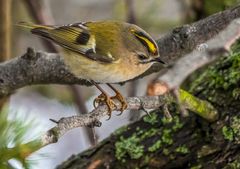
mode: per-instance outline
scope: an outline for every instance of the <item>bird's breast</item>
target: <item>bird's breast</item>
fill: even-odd
[[[64,59],[66,64],[69,68],[69,69],[73,74],[79,78],[88,80],[92,80],[96,82],[103,83],[117,83],[126,81],[134,78],[145,72],[151,65],[152,64],[139,64],[131,63],[127,61],[121,61],[114,63],[102,63],[92,60],[85,58],[85,56],[79,56],[79,54],[77,54],[70,52],[72,53],[68,53],[68,56],[64,56]]]

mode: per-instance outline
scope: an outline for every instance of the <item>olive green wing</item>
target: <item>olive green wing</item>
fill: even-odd
[[[40,36],[51,40],[63,47],[68,49],[69,50],[79,53],[88,58],[94,60],[102,62],[109,63],[113,62],[115,59],[111,55],[111,57],[107,54],[102,54],[102,52],[98,53],[97,46],[95,36],[91,34],[87,27],[84,23],[80,23],[72,24],[61,26],[53,26],[37,25],[26,23],[25,22],[18,25],[30,28],[31,28],[31,32]]]

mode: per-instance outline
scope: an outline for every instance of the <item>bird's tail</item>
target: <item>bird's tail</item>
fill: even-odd
[[[37,35],[50,39],[52,38],[49,36],[49,31],[55,28],[53,26],[43,25],[36,24],[25,22],[20,22],[17,24],[15,25],[18,26],[26,28],[30,30],[33,34],[37,34]]]

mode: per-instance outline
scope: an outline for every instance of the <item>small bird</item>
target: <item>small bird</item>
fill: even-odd
[[[109,109],[108,114],[110,120],[111,117],[111,113],[115,106],[113,99],[118,99],[121,103],[121,113],[127,108],[127,104],[124,98],[118,90],[110,84],[122,82],[135,78],[149,69],[154,62],[164,63],[160,57],[157,44],[149,34],[139,27],[133,24],[116,21],[97,21],[95,22],[82,22],[71,24],[58,26],[54,25],[39,25],[25,22],[21,22],[17,25],[30,29],[32,33],[50,40],[63,48],[63,52],[64,62],[75,76],[79,78],[88,80],[102,92],[94,101],[94,106],[102,102],[105,102]],[[105,83],[117,94],[113,97],[111,97],[98,85],[101,83]]]

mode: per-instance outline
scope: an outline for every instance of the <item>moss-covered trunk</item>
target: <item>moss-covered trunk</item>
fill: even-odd
[[[240,54],[236,52],[230,56],[222,59],[212,66],[204,70],[192,83],[190,92],[201,99],[211,102],[219,112],[219,118],[215,123],[210,123],[191,112],[189,117],[183,118],[178,114],[177,105],[172,104],[169,109],[174,119],[170,122],[164,117],[161,109],[154,111],[151,117],[147,116],[136,122],[127,126],[121,128],[94,148],[73,156],[57,167],[60,169],[86,168],[92,169],[103,168],[166,168],[190,168],[194,169],[207,168],[240,168],[240,101]]]

